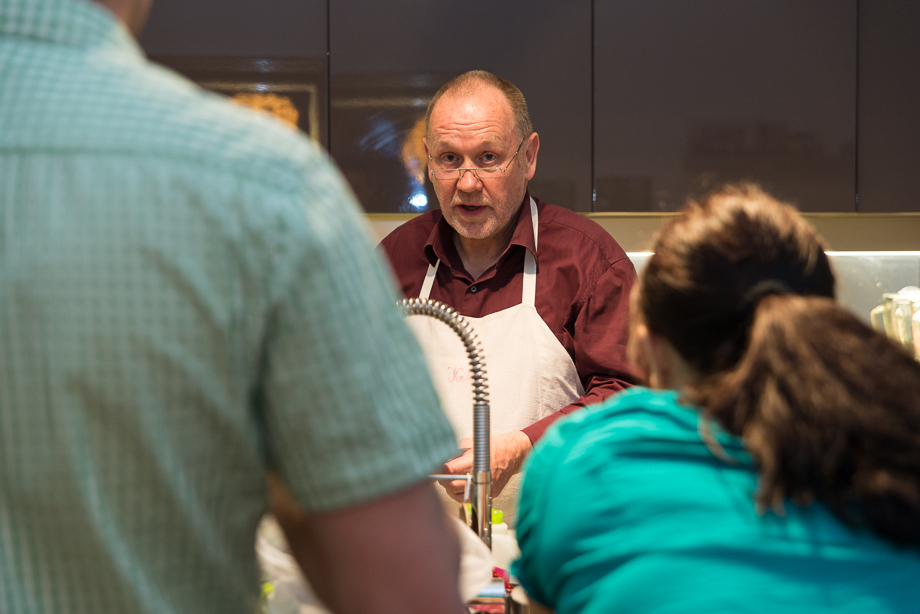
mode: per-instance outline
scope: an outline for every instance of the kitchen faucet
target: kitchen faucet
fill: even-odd
[[[467,477],[471,482],[472,527],[487,547],[491,548],[491,526],[492,504],[490,457],[490,414],[484,358],[481,347],[469,322],[452,308],[440,302],[425,298],[402,299],[401,306],[404,312],[409,315],[422,315],[434,318],[446,324],[459,336],[465,347],[469,360],[472,383],[473,403],[473,461],[471,475]],[[458,476],[440,476],[433,476],[438,479],[464,479]]]

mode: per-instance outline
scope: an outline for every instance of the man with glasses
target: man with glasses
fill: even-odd
[[[405,296],[429,298],[448,304],[470,320],[485,352],[492,416],[492,484],[495,506],[505,512],[505,519],[514,525],[517,475],[530,448],[554,420],[585,405],[600,401],[634,381],[626,362],[626,328],[628,297],[636,272],[623,250],[600,226],[577,213],[533,199],[526,186],[535,173],[540,140],[532,126],[523,93],[511,83],[486,71],[472,71],[452,79],[435,94],[427,110],[425,143],[429,174],[441,207],[399,227],[382,241]],[[451,330],[430,318],[410,318],[429,359],[429,364],[444,405],[460,438],[472,436],[471,388],[465,353]],[[471,471],[472,450],[446,464],[448,474],[463,475]],[[457,501],[462,499],[465,481],[445,482],[446,492]],[[460,448],[470,447],[471,442],[461,439]]]

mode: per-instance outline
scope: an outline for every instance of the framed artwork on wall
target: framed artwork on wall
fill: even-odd
[[[306,59],[217,58],[172,56],[151,56],[151,60],[179,73],[206,89],[228,97],[233,102],[273,114],[288,125],[300,130],[325,147],[328,143],[326,113],[324,102],[326,94],[326,71],[324,62]]]

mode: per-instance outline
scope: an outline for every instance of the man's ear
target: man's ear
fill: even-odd
[[[536,170],[537,158],[540,143],[538,134],[534,132],[526,139],[525,146],[522,148],[526,163],[525,170],[525,178],[529,181],[534,175]]]

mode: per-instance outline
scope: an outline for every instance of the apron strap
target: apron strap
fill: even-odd
[[[429,265],[422,287],[420,291],[419,298],[428,299],[436,276],[437,269],[440,263],[440,259],[433,265],[429,264]]]
[[[534,239],[535,249],[536,251],[538,248],[538,213],[537,206],[533,198],[531,196],[530,201],[530,207]]]
[[[537,274],[535,255],[530,250],[526,250],[524,267],[522,303],[533,306],[535,302],[536,272]],[[538,215],[536,203],[532,197],[530,199],[530,209],[533,228],[534,243],[536,249],[538,238]]]

